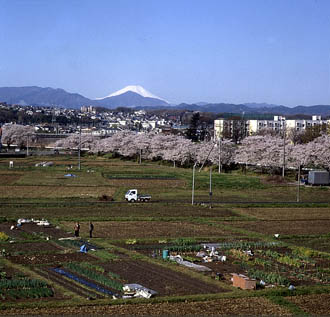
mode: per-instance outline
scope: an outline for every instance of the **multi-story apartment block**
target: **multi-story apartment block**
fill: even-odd
[[[232,138],[236,141],[238,141],[242,139],[246,136],[248,135],[249,128],[248,123],[248,121],[244,120],[236,119],[238,120],[232,119],[218,119],[214,121],[214,138],[218,140],[219,137]]]
[[[81,112],[95,113],[96,112],[96,108],[93,106],[82,106],[81,108]]]
[[[312,115],[312,120],[286,120],[286,127],[289,129],[294,129],[298,131],[305,130],[308,128],[311,128],[316,126],[323,125],[329,127],[330,123],[330,120],[323,120],[322,121],[321,116],[314,115],[313,117]]]
[[[283,130],[286,124],[286,120],[285,117],[279,116],[274,116],[274,120],[248,120],[248,135],[252,135],[263,129],[268,129],[276,131],[280,131]]]
[[[243,136],[252,135],[257,133],[263,129],[267,129],[279,132],[284,130],[284,128],[287,133],[291,128],[297,131],[301,131],[317,126],[326,126],[328,131],[330,126],[330,120],[322,120],[320,115],[313,115],[311,120],[299,119],[290,119],[286,120],[286,118],[281,116],[274,116],[274,120],[234,120],[218,119],[214,121],[214,138],[225,137],[233,137],[235,130],[240,128]]]

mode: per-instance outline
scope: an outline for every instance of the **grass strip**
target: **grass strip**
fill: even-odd
[[[285,308],[291,312],[294,316],[309,316],[309,314],[304,311],[299,307],[295,304],[289,301],[283,297],[281,296],[268,296],[270,297],[266,297],[273,303]]]

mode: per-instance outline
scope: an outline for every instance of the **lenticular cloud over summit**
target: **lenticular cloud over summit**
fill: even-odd
[[[138,94],[142,96],[143,97],[158,99],[167,102],[166,100],[159,97],[153,94],[142,87],[143,86],[137,85],[129,85],[124,88],[102,98],[96,98],[97,100],[101,100],[107,98],[117,96],[125,93],[130,91]]]

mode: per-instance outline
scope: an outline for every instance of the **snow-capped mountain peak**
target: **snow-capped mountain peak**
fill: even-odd
[[[130,91],[140,95],[143,97],[145,97],[157,99],[167,102],[166,100],[159,97],[153,94],[142,87],[143,86],[137,85],[129,85],[105,97],[101,98],[96,98],[97,100],[101,100],[107,98],[117,96],[125,93]]]

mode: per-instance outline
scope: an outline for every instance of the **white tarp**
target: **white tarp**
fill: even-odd
[[[183,260],[181,256],[180,255],[174,256],[172,256],[170,255],[169,259],[173,261],[175,261],[179,264],[188,267],[192,268],[198,271],[212,271],[211,269],[207,267],[202,265],[198,265],[188,261]]]
[[[139,284],[125,284],[123,287],[123,291],[126,292],[130,293],[134,292],[135,293],[134,297],[138,297],[149,298],[156,294],[157,294],[157,292],[153,290],[147,288]]]

